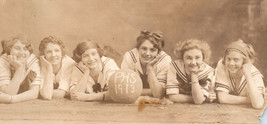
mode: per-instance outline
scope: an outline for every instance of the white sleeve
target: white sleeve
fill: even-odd
[[[123,59],[121,65],[121,69],[129,69],[133,70],[134,68],[134,63],[129,52],[126,52],[123,57]]]
[[[171,63],[168,69],[167,76],[166,94],[168,95],[177,94],[179,94],[179,87],[178,85],[179,83],[176,78],[176,71],[173,65]]]
[[[10,66],[7,62],[6,63],[4,59],[0,58],[0,73],[1,71],[0,76],[0,87],[4,85],[5,85],[9,84],[11,80],[11,75]]]

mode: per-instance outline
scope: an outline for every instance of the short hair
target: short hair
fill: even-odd
[[[44,55],[44,51],[48,44],[51,43],[59,45],[62,51],[62,56],[64,56],[66,54],[65,47],[64,43],[59,39],[54,36],[47,36],[49,37],[45,37],[41,42],[39,46],[39,53],[40,55]]]
[[[236,51],[240,53],[245,57],[243,58],[249,58],[252,63],[254,63],[255,56],[255,52],[252,45],[250,44],[245,43],[243,40],[239,39],[239,40],[232,42],[230,44],[229,43],[225,49],[225,53],[223,58],[222,63],[225,64],[225,57],[232,51]]]
[[[103,51],[97,43],[93,41],[86,39],[85,39],[81,41],[76,47],[73,51],[73,58],[77,63],[81,61],[82,57],[82,54],[87,50],[92,48],[96,49],[100,57],[104,56],[103,55]]]
[[[209,63],[209,61],[211,53],[210,47],[208,43],[204,41],[195,39],[188,39],[190,40],[182,41],[177,43],[175,49],[174,48],[174,53],[178,59],[183,59],[183,56],[186,51],[193,49],[197,49],[201,50],[203,58],[203,61],[207,63]]]
[[[158,49],[158,51],[161,51],[162,49],[165,45],[163,37],[162,32],[153,32],[145,31],[141,31],[140,35],[137,37],[137,41],[136,48],[139,49],[142,43],[146,41],[147,40],[151,42],[154,46],[154,47]]]
[[[4,40],[1,42],[3,50],[1,54],[5,54],[6,53],[8,55],[10,55],[11,50],[14,44],[19,41],[20,42],[25,45],[25,46],[29,51],[32,55],[33,51],[33,49],[31,44],[27,38],[23,36],[16,36],[8,40]]]

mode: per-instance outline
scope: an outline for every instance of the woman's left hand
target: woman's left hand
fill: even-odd
[[[243,63],[242,68],[244,75],[250,75],[251,73],[251,69],[252,65],[251,61],[247,60],[245,61],[244,59],[244,65]]]
[[[86,94],[82,92],[74,92],[70,94],[71,98],[71,100],[75,100],[86,101]]]
[[[197,69],[196,67],[196,69],[191,71],[191,75],[193,72],[193,74],[197,74],[201,72],[205,69],[205,65],[202,63],[200,64],[199,65]]]
[[[161,59],[162,55],[157,55],[156,57],[147,64],[147,69],[149,69],[153,68],[154,65]]]

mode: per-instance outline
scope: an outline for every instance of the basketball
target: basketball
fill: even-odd
[[[109,86],[108,84],[109,89],[109,93],[112,100],[116,102],[125,103],[131,103],[135,102],[140,95],[141,95],[143,87],[141,78],[139,76],[137,73],[131,70],[119,70],[112,74],[109,80]]]

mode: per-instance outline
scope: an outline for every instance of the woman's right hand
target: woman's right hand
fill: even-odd
[[[40,56],[40,65],[42,69],[43,67],[49,70],[53,70],[52,64],[46,60],[47,59],[43,56]]]
[[[16,69],[20,68],[21,67],[25,67],[25,63],[23,63],[17,60],[17,57],[12,55],[8,55],[8,59],[11,66],[12,66]]]
[[[204,70],[205,68],[205,66],[202,62],[198,67],[197,69],[191,71],[190,76],[191,74],[191,81],[194,82],[198,82],[198,74]]]
[[[90,74],[90,70],[81,60],[78,64],[78,65],[80,68],[81,69],[85,72],[85,71],[89,71]]]
[[[74,92],[70,94],[71,98],[71,100],[75,100],[84,101],[88,100],[86,98],[86,94],[82,92]]]

